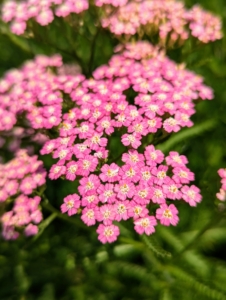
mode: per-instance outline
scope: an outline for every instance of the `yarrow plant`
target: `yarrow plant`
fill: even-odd
[[[226,169],[225,169],[222,168],[218,170],[218,173],[221,178],[221,187],[219,191],[216,195],[217,198],[221,201],[226,201]]]
[[[21,1],[19,2],[11,0],[4,3],[2,9],[2,20],[7,23],[10,22],[10,28],[13,33],[17,35],[20,35],[24,33],[27,27],[27,23],[30,19],[34,20],[42,26],[45,26],[53,22],[54,17],[66,17],[70,14],[79,14],[88,9],[88,0],[46,0],[41,1],[37,0],[33,0]]]
[[[19,150],[14,158],[5,164],[0,164],[0,202],[4,203],[5,207],[12,207],[12,209],[4,213],[1,217],[1,221],[3,226],[3,230],[2,234],[5,239],[16,239],[19,235],[18,231],[24,230],[26,236],[37,234],[38,230],[37,224],[39,224],[42,220],[42,215],[39,204],[42,199],[38,196],[33,196],[33,191],[46,183],[46,172],[43,167],[43,161],[38,160],[37,156],[29,156],[25,150]]]
[[[169,38],[168,45],[172,45],[171,46],[177,42],[182,43],[189,38],[189,34],[204,43],[216,40],[222,38],[221,27],[221,23],[219,18],[210,13],[203,10],[200,6],[196,5],[189,10],[187,10],[181,2],[173,0],[163,0],[153,1],[146,0],[142,1],[126,1],[126,4],[121,5],[116,1],[97,1],[98,5],[108,4],[112,5],[104,8],[105,15],[102,20],[102,26],[110,28],[108,29],[120,38],[121,35],[129,36],[134,35],[137,33],[141,36],[145,34],[150,35],[154,33],[159,33],[160,43],[165,44]],[[121,6],[116,10],[115,7]]]
[[[193,127],[191,117],[195,112],[195,101],[214,99],[212,89],[204,84],[202,77],[186,69],[185,64],[178,64],[168,58],[164,46],[168,38],[174,42],[178,40],[184,41],[189,38],[189,32],[204,43],[221,38],[221,24],[219,19],[197,6],[187,11],[181,2],[172,1],[156,1],[96,0],[92,5],[101,14],[100,23],[118,36],[124,35],[125,41],[117,46],[109,62],[96,68],[88,79],[80,72],[80,68],[73,65],[63,64],[61,56],[57,54],[52,56],[38,55],[32,60],[25,62],[21,68],[8,71],[0,81],[0,131],[4,134],[0,143],[3,147],[8,136],[16,137],[15,131],[24,128],[23,134],[30,130],[30,136],[33,143],[42,145],[40,155],[51,155],[54,161],[49,169],[48,176],[50,180],[64,179],[74,183],[74,192],[67,195],[62,199],[61,212],[71,217],[78,213],[87,226],[97,225],[98,239],[103,243],[115,242],[120,234],[119,223],[132,219],[134,230],[139,234],[153,235],[157,223],[166,226],[176,226],[179,221],[177,201],[181,200],[195,207],[202,199],[199,188],[192,184],[194,175],[187,166],[188,162],[187,157],[171,150],[167,156],[155,146],[185,127]],[[0,200],[10,209],[1,216],[4,239],[15,239],[23,229],[26,236],[35,235],[38,231],[37,225],[42,221],[41,204],[41,194],[36,191],[45,184],[47,174],[40,159],[35,155],[29,156],[27,151],[20,149],[21,141],[17,138],[15,148],[11,147],[11,151],[17,151],[13,159],[0,165]],[[27,36],[32,35],[32,25],[34,20],[44,27],[60,16],[66,22],[71,22],[71,13],[79,14],[88,9],[88,1],[64,1],[60,0],[38,1],[29,0],[24,2],[8,1],[2,6],[2,18],[4,22],[10,22],[11,31],[18,35],[23,34],[28,26]],[[159,32],[160,44],[155,46],[147,41],[127,42],[131,36],[136,34],[140,37]],[[92,53],[90,59],[91,63],[94,57]]]

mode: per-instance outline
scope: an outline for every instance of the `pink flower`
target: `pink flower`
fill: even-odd
[[[136,149],[141,145],[140,139],[142,138],[139,135],[135,134],[124,134],[123,136],[122,134],[121,140],[123,145],[126,146],[131,146]]]
[[[94,208],[89,208],[87,207],[83,209],[81,218],[84,223],[88,226],[91,226],[95,224],[96,222],[96,213]]]
[[[163,128],[164,128],[166,132],[170,133],[171,132],[178,132],[180,129],[179,122],[175,119],[171,117],[167,119],[163,122]]]
[[[180,183],[184,184],[189,183],[189,182],[194,180],[194,173],[191,172],[188,168],[184,167],[177,167],[173,169],[173,174],[174,172],[173,179],[176,183]]]
[[[173,151],[172,150],[166,158],[165,157],[167,165],[171,165],[173,167],[183,166],[188,163],[188,162],[187,158],[183,155],[180,156],[178,152]]]
[[[110,225],[115,218],[115,215],[114,206],[108,204],[104,205],[100,206],[102,207],[97,208],[96,215],[96,219],[100,222],[102,222],[102,220],[105,225]]]
[[[145,217],[147,216],[149,212],[145,205],[140,205],[136,203],[136,202],[132,200],[130,203],[129,210],[128,209],[128,214],[131,218],[132,216],[134,220]]]
[[[128,198],[132,198],[134,194],[135,190],[135,188],[133,184],[129,182],[121,180],[118,185],[116,185],[114,189],[117,194],[117,198],[121,200],[126,200],[128,196]]]
[[[119,174],[123,180],[125,180],[129,182],[132,182],[137,183],[140,179],[140,172],[139,168],[135,165],[135,166],[125,164],[127,165],[122,166],[119,172]]]
[[[134,226],[135,231],[139,234],[143,234],[144,233],[148,235],[150,235],[155,232],[155,230],[154,226],[158,225],[157,224],[155,217],[151,216],[148,216],[141,218],[134,221],[135,227]]]
[[[155,147],[152,145],[148,146],[145,149],[144,155],[145,155],[147,165],[152,166],[156,166],[156,164],[160,164],[164,159],[164,154],[159,150],[155,150]]]
[[[38,232],[38,226],[31,224],[30,224],[25,228],[24,232],[26,236],[32,236],[37,234]]]
[[[58,178],[66,173],[66,167],[60,164],[56,164],[52,165],[52,166],[49,173],[49,178],[53,180],[54,180]]]
[[[155,176],[157,177],[155,179],[154,177],[154,182],[159,185],[161,186],[163,184],[167,184],[170,180],[170,179],[167,175],[167,173],[168,167],[163,165],[159,165],[161,166],[155,167],[151,170],[151,173]]]
[[[106,138],[102,138],[101,135],[101,134],[94,133],[92,134],[94,135],[85,142],[89,145],[90,149],[94,150],[98,150],[100,146],[101,147],[106,147],[107,145],[108,140]]]
[[[144,165],[144,158],[143,154],[138,153],[136,150],[129,150],[128,153],[123,153],[122,157],[122,161],[126,163],[127,164],[133,165],[137,165],[141,166]]]
[[[116,199],[116,194],[114,190],[114,185],[108,183],[104,185],[100,185],[97,190],[98,195],[99,193],[99,198],[102,203],[114,203]]]
[[[96,175],[91,174],[89,177],[84,177],[79,181],[80,185],[78,188],[79,191],[82,196],[86,195],[87,194],[93,194],[99,186],[100,185],[100,181],[98,176]]]
[[[99,201],[98,195],[96,194],[92,194],[84,196],[83,195],[81,205],[83,206],[92,207],[96,207]]]
[[[148,204],[150,201],[152,197],[152,193],[151,188],[143,184],[138,184],[140,185],[136,186],[135,195],[133,198],[134,201],[139,204],[144,205]]]
[[[181,184],[177,184],[172,180],[170,180],[167,184],[163,185],[163,191],[166,196],[166,198],[173,199],[171,200],[176,200],[176,199],[178,200],[182,198],[182,194],[179,189],[181,186]]]
[[[78,172],[77,170],[78,175],[84,176],[88,176],[91,172],[94,172],[98,164],[98,159],[94,156],[90,155],[86,155],[86,156],[78,161]]]
[[[221,201],[226,201],[226,191],[224,189],[220,189],[220,190],[216,195],[217,198]]]
[[[178,215],[177,217],[178,211],[174,205],[172,204],[169,205],[169,206],[166,204],[162,204],[156,211],[156,218],[159,219],[161,224],[167,226],[168,226],[171,224],[174,226],[176,226],[179,220]]]
[[[197,203],[201,202],[202,198],[201,194],[200,196],[200,191],[196,186],[192,185],[193,186],[183,186],[181,190],[182,194],[182,198],[187,202],[188,202],[190,206],[197,206]]]
[[[76,175],[78,168],[78,163],[74,161],[69,161],[71,162],[67,163],[66,168],[67,166],[66,173],[66,179],[72,181],[74,181],[76,177]]]
[[[67,212],[68,215],[71,216],[77,213],[78,208],[80,207],[80,199],[78,195],[76,194],[71,194],[73,195],[68,195],[68,196],[64,198],[64,202],[61,206],[61,212],[63,213]]]
[[[165,203],[166,199],[165,201],[165,196],[161,188],[160,187],[158,188],[159,187],[154,187],[152,190],[153,194],[152,199],[153,203],[157,203],[160,204]]]
[[[102,173],[98,176],[100,177],[102,181],[107,182],[114,182],[119,180],[120,178],[119,173],[120,167],[114,163],[110,164],[112,165],[106,165],[108,164],[103,165],[101,169]]]
[[[129,219],[130,216],[128,214],[128,210],[130,206],[129,207],[130,202],[128,201],[117,201],[114,206],[115,216],[115,218],[114,219],[119,222],[122,220],[125,220]]]
[[[118,227],[112,224],[112,225],[107,226],[100,224],[97,229],[97,233],[99,234],[98,239],[104,244],[108,242],[111,243],[117,240],[117,238],[120,232]]]

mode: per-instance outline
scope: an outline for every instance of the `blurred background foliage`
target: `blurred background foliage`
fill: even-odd
[[[139,236],[132,230],[132,224],[120,225],[121,235],[116,243],[109,245],[100,244],[94,229],[85,227],[78,217],[68,218],[59,213],[59,207],[64,196],[73,191],[73,184],[60,181],[46,183],[49,202],[44,202],[43,211],[46,221],[40,226],[41,234],[32,239],[21,238],[16,241],[0,241],[0,300],[7,300],[74,300],[111,300],[160,299],[165,300],[226,299],[226,229],[225,206],[217,201],[215,195],[220,187],[220,179],[217,173],[218,169],[226,166],[226,38],[207,45],[197,45],[193,48],[190,41],[182,48],[168,50],[168,55],[178,62],[185,62],[188,68],[203,76],[206,83],[214,89],[215,97],[214,101],[204,101],[196,106],[197,112],[193,117],[195,126],[173,135],[169,140],[157,146],[166,153],[174,149],[189,158],[189,167],[196,175],[195,184],[202,189],[203,201],[197,208],[190,207],[185,203],[177,203],[180,214],[180,221],[177,228],[158,226],[155,234],[150,237]],[[73,26],[56,18],[53,23],[46,27],[31,24],[34,35],[19,37],[12,35],[6,26],[0,21],[0,76],[9,69],[20,66],[24,61],[40,53],[47,54],[60,53],[66,63],[76,62],[80,64],[85,75],[89,76],[96,67],[107,62],[113,52],[113,48],[118,42],[111,34],[99,26],[97,10],[91,9],[83,14],[80,19],[75,18],[70,21]],[[206,9],[220,15],[223,21],[224,32],[226,36],[226,0],[217,0],[213,1],[199,0],[198,2]],[[186,6],[193,6],[196,0],[186,0]],[[49,158],[45,158],[46,167],[50,166]]]

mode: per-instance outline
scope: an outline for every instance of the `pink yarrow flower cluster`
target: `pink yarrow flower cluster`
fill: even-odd
[[[220,190],[216,195],[217,198],[221,201],[226,201],[226,169],[221,168],[221,169],[218,170],[218,173],[221,178],[221,186]]]
[[[138,31],[139,35],[146,33],[147,34],[155,32],[159,32],[160,41],[165,43],[169,38],[169,43],[172,44],[177,41],[182,42],[188,38],[190,34],[202,42],[207,43],[222,38],[222,27],[220,19],[212,14],[203,10],[200,6],[196,5],[189,10],[184,7],[184,4],[178,1],[161,0],[155,1],[153,0],[129,1],[121,6],[116,4],[117,1],[96,0],[98,6],[105,4],[112,4],[112,10],[108,5],[105,10],[105,16],[102,20],[102,26],[110,28],[110,31],[119,36],[123,34],[128,35],[126,36],[135,35]],[[116,11],[115,6],[120,6]]]
[[[34,129],[49,129],[58,125],[61,121],[63,97],[70,92],[72,92],[85,77],[82,75],[58,75],[53,73],[53,68],[62,67],[62,60],[60,56],[56,55],[52,57],[48,57],[39,55],[33,61],[29,61],[24,64],[21,69],[8,71],[0,81],[0,131],[10,131],[16,123],[21,114],[25,113],[26,119],[20,120],[26,128],[28,126]]]
[[[24,33],[27,27],[27,22],[31,19],[35,20],[38,23],[43,26],[45,26],[53,22],[55,16],[60,17],[65,17],[71,14],[79,14],[84,11],[88,9],[89,5],[88,0],[48,0],[44,1],[34,0],[25,0],[20,2],[12,0],[9,0],[4,2],[1,10],[2,20],[7,23],[10,22],[10,27],[11,31],[15,34],[20,35]]]
[[[25,150],[20,150],[16,153],[16,157],[10,161],[4,164],[0,164],[0,202],[4,202],[4,207],[13,202],[13,208],[5,213],[1,216],[1,222],[3,226],[3,237],[7,239],[16,239],[19,235],[18,229],[24,228],[24,232],[27,236],[36,234],[38,230],[37,224],[41,222],[42,216],[39,205],[41,198],[37,196],[30,196],[35,189],[45,184],[46,180],[46,172],[43,167],[43,162],[38,160],[37,156],[29,156]]]
[[[154,146],[151,145],[146,147],[143,154],[131,149],[122,154],[123,165],[120,166],[115,163],[106,164],[100,161],[100,169],[90,173],[85,176],[78,176],[79,180],[78,192],[65,197],[61,209],[62,213],[66,213],[70,216],[81,212],[81,220],[88,226],[99,224],[97,230],[99,240],[103,243],[110,243],[115,241],[120,233],[116,222],[126,221],[133,218],[134,228],[138,234],[145,234],[149,235],[155,232],[155,228],[158,220],[162,225],[167,226],[171,225],[176,226],[179,220],[178,211],[175,205],[175,201],[182,199],[190,205],[195,207],[201,200],[200,190],[195,185],[189,186],[189,183],[194,180],[194,174],[185,166],[188,162],[185,156],[180,155],[176,152],[170,152],[166,158],[160,150],[156,150]]]

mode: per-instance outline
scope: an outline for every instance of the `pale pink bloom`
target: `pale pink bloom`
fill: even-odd
[[[173,168],[173,173],[174,173],[173,177],[172,177],[175,182],[178,183],[186,184],[190,182],[190,181],[194,181],[194,173],[192,173],[189,169],[184,166],[182,167],[177,167]]]
[[[61,211],[62,213],[66,213],[66,211],[68,215],[71,216],[77,213],[78,209],[80,206],[80,199],[78,195],[76,194],[71,194],[73,195],[68,195],[68,196],[64,198],[64,202],[61,206]]]
[[[171,151],[167,157],[165,158],[166,160],[167,165],[171,165],[173,167],[177,167],[182,166],[188,163],[188,162],[187,158],[183,155],[179,155],[179,153],[174,151]]]
[[[128,201],[117,201],[114,205],[115,217],[114,219],[119,222],[122,220],[126,220],[130,218],[130,216],[128,214],[128,210],[130,206],[130,201],[126,200]]]
[[[144,184],[140,184],[138,185],[137,185],[135,190],[135,194],[133,198],[134,201],[139,204],[144,205],[148,204],[150,201],[152,197],[153,193],[151,189],[151,188]]]
[[[41,212],[38,208],[37,210],[33,211],[30,216],[30,219],[36,224],[40,223],[42,221],[43,217]]]
[[[80,159],[79,158],[78,165],[78,175],[84,176],[88,176],[90,173],[95,171],[98,164],[98,159],[94,156],[90,155],[86,155],[84,158]]]
[[[177,184],[172,180],[171,179],[168,183],[163,185],[162,188],[163,186],[163,191],[167,199],[168,198],[174,200],[178,200],[182,198],[182,194],[180,190],[179,189],[181,186],[181,184]]]
[[[134,227],[135,231],[139,234],[141,234],[145,233],[146,235],[150,235],[155,232],[155,230],[154,226],[158,225],[156,220],[155,217],[151,216],[145,216],[147,217],[140,218],[134,221]]]
[[[218,170],[218,173],[221,178],[226,178],[226,168],[224,169],[222,168]]]
[[[66,179],[72,181],[74,181],[76,177],[78,168],[78,163],[75,161],[69,161],[71,162],[67,163],[66,168],[67,166],[66,173]]]
[[[141,145],[141,143],[140,139],[141,139],[140,135],[134,134],[124,134],[123,136],[122,134],[121,140],[123,145],[126,146],[131,146],[136,149]]]
[[[163,184],[167,184],[170,180],[169,176],[167,176],[167,173],[168,167],[163,165],[160,165],[160,166],[152,168],[151,173],[155,176],[154,180],[154,184],[155,183],[161,186]]]
[[[147,216],[149,212],[147,208],[146,209],[146,205],[140,205],[136,203],[136,202],[132,200],[131,202],[130,200],[130,205],[129,207],[128,214],[131,218],[132,216],[134,220],[145,217]]]
[[[123,153],[122,156],[122,161],[127,164],[134,165],[138,165],[140,167],[144,165],[144,155],[139,153],[135,150],[129,150],[128,153]]]
[[[107,226],[100,224],[97,229],[98,237],[99,240],[104,244],[108,242],[109,243],[111,243],[117,240],[118,235],[120,234],[119,229],[118,227],[112,224],[108,226]]]
[[[172,204],[169,205],[169,206],[166,204],[162,204],[156,211],[156,218],[159,219],[161,224],[167,226],[171,225],[176,226],[179,220],[178,215],[177,217],[178,211],[174,205]]]
[[[37,234],[38,232],[38,226],[31,224],[30,224],[25,228],[24,232],[26,236],[32,236]]]
[[[96,222],[96,213],[95,208],[89,208],[87,207],[83,209],[81,218],[82,220],[87,226],[91,226],[95,224]]]
[[[80,184],[78,188],[79,191],[82,196],[92,194],[96,191],[100,184],[99,176],[91,174],[89,177],[83,177],[79,182]]]
[[[121,175],[122,180],[127,180],[125,181],[137,183],[140,179],[141,175],[140,176],[140,171],[139,166],[135,165],[131,165],[125,164],[127,165],[122,166],[119,172],[120,177]]]
[[[114,190],[114,185],[108,183],[104,185],[100,185],[97,190],[98,195],[99,193],[99,198],[102,203],[114,203],[116,199],[116,194]]]
[[[13,33],[17,35],[20,35],[24,33],[26,29],[26,27],[27,27],[25,22],[21,21],[15,21],[11,24],[10,29],[12,32]]]
[[[118,183],[120,184],[115,185],[115,187],[114,189],[117,194],[117,198],[121,200],[126,200],[128,198],[132,198],[134,194],[135,190],[135,185],[128,181],[124,181],[122,180]]]
[[[101,147],[106,147],[108,142],[107,138],[104,138],[100,136],[103,134],[98,134],[94,132],[91,138],[90,138],[84,143],[87,143],[89,146],[91,150],[98,150],[100,146]]]
[[[145,149],[144,155],[145,155],[147,165],[155,167],[157,164],[163,163],[162,162],[164,159],[164,154],[159,150],[155,150],[155,147],[152,145],[148,146]]]
[[[112,222],[115,218],[115,215],[114,206],[110,205],[111,204],[108,204],[104,205],[100,206],[102,207],[97,207],[96,214],[96,219],[100,222],[104,221],[103,222],[103,224],[108,225],[112,224]]]
[[[156,133],[158,129],[162,127],[162,123],[161,118],[157,117],[156,117],[152,119],[145,119],[145,121],[147,125],[147,131],[151,133]]]
[[[171,117],[169,118],[167,118],[163,123],[163,127],[165,130],[165,131],[169,133],[174,132],[178,132],[180,129],[179,122],[175,119]]]
[[[166,202],[165,197],[165,195],[163,191],[160,187],[154,187],[153,186],[152,191],[153,194],[151,199],[153,203],[155,203],[162,204]]]
[[[110,164],[112,165],[106,165],[108,164],[103,165],[101,169],[102,173],[99,176],[102,181],[107,182],[114,182],[119,180],[120,178],[119,173],[120,167],[114,163]]]
[[[2,235],[5,240],[15,240],[19,237],[19,233],[14,230],[14,226],[6,226],[8,227],[3,227]]]
[[[226,201],[226,191],[225,190],[221,188],[220,190],[216,195],[217,198],[221,201]]]
[[[54,18],[54,16],[51,10],[49,9],[45,9],[41,11],[36,18],[36,20],[40,25],[45,26],[52,22]]]
[[[83,206],[92,207],[96,207],[99,201],[98,195],[96,194],[92,194],[84,196],[83,195],[81,205]]]
[[[197,206],[197,203],[200,203],[202,199],[202,197],[200,193],[200,189],[193,185],[191,186],[183,186],[181,189],[182,194],[182,198],[187,202],[188,202],[190,206]]]
[[[73,152],[76,157],[76,158],[81,159],[79,158],[83,158],[91,153],[91,151],[88,146],[89,145],[87,145],[84,143],[77,143],[79,144],[75,144],[73,147]]]
[[[59,164],[56,164],[52,165],[52,166],[49,172],[49,178],[53,180],[58,179],[60,176],[65,175],[66,171],[66,167],[63,165]]]

